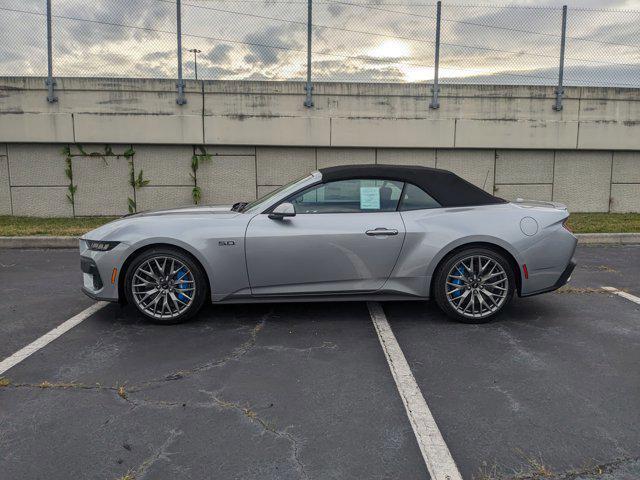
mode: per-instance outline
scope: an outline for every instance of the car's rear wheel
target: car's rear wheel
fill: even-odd
[[[148,319],[155,323],[168,324],[180,323],[188,320],[198,313],[205,300],[207,292],[207,285],[204,272],[198,263],[189,256],[179,250],[170,248],[154,248],[144,252],[132,261],[125,278],[125,290],[128,302]]]
[[[434,293],[437,304],[448,316],[458,321],[466,323],[484,323],[490,321],[504,309],[512,299],[515,288],[515,276],[509,262],[502,254],[487,248],[469,248],[456,253],[445,260],[438,269],[435,280]]]

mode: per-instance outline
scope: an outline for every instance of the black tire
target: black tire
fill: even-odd
[[[156,247],[145,251],[136,257],[128,267],[125,278],[125,293],[128,303],[132,305],[144,316],[146,320],[154,323],[167,325],[183,323],[194,317],[201,309],[208,295],[208,285],[206,280],[206,276],[200,264],[189,255],[178,249],[167,247]],[[191,303],[183,311],[171,318],[158,318],[149,313],[139,306],[133,294],[133,282],[134,274],[142,264],[150,260],[159,257],[173,259],[183,264],[191,273],[195,286]]]
[[[443,261],[436,272],[433,287],[434,297],[440,309],[449,317],[459,322],[473,324],[486,323],[498,316],[510,302],[516,289],[515,275],[510,262],[500,253],[492,249],[479,247],[471,247],[452,254]],[[471,257],[482,258],[488,258],[492,260],[502,268],[504,276],[500,273],[498,278],[507,282],[494,287],[486,287],[487,279],[483,284],[481,280],[467,283],[461,280],[464,284],[461,293],[455,294],[451,292],[462,288],[447,284],[447,279],[454,269],[462,261]],[[484,314],[480,313],[475,317],[470,311],[465,314],[461,313],[453,304],[455,300],[451,300],[447,293],[448,286],[452,288],[450,295],[454,297],[456,295],[460,296],[468,291],[467,298],[459,300],[460,308],[465,308],[472,300],[469,295],[474,296],[473,301],[480,296],[490,310]],[[486,290],[490,288],[492,293],[501,293],[496,288],[506,288],[506,294],[504,298],[493,304],[489,304],[488,299],[493,301],[494,296],[479,294],[483,291],[480,285]],[[470,276],[471,272],[467,269],[464,276]],[[454,274],[459,274],[457,268]],[[477,287],[474,292],[473,286]],[[501,270],[496,267],[496,271]]]

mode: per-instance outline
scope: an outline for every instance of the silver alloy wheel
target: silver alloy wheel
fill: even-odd
[[[509,290],[509,282],[507,274],[502,266],[495,259],[482,255],[473,255],[464,258],[455,264],[448,273],[446,280],[446,296],[448,301],[457,313],[469,318],[484,318],[495,312],[505,303]]]
[[[196,286],[194,277],[190,269],[183,263],[177,259],[167,256],[155,256],[145,261],[136,268],[131,282],[132,294],[138,308],[149,316],[158,319],[173,319],[185,312],[191,305],[195,296]]]

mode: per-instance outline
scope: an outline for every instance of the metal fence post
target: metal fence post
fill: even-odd
[[[440,45],[441,19],[441,1],[437,1],[436,31],[435,52],[434,76],[434,80],[432,90],[432,99],[429,105],[430,108],[435,109],[439,109],[439,100],[438,96],[439,92],[439,85],[438,81],[439,69]]]
[[[567,6],[564,4],[562,14],[562,26],[561,39],[560,60],[559,69],[558,86],[556,90],[556,100],[553,109],[557,111],[562,111],[563,107],[562,103],[564,91],[563,85],[564,67],[566,36],[567,10]]]
[[[52,45],[52,23],[51,0],[46,0],[47,40],[47,49],[48,71],[47,78],[45,82],[48,88],[47,102],[53,103],[58,100],[54,93],[54,86],[57,84],[53,78]]]
[[[313,106],[312,93],[313,88],[311,79],[312,59],[311,48],[312,50],[312,0],[307,0],[308,5],[307,26],[307,78],[305,87],[306,93],[306,98],[304,102],[304,106],[309,108]]]
[[[177,12],[177,44],[178,66],[178,77],[177,90],[178,88],[177,104],[182,105],[187,103],[184,93],[184,89],[185,85],[183,79],[182,54],[182,44],[181,21],[181,0],[176,0]]]

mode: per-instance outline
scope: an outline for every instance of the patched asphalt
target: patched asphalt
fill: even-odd
[[[428,474],[364,302],[337,303],[208,306],[193,323],[164,327],[145,323],[128,307],[109,305],[4,374],[11,384],[0,389],[0,478],[79,478],[118,479],[129,473],[135,479],[258,479],[428,478]],[[430,302],[396,302],[383,304],[386,315],[426,401],[464,478],[508,478],[546,471],[582,479],[640,478],[640,305],[596,290],[604,284],[639,294],[640,247],[579,247],[573,283],[561,292],[515,300],[503,317],[488,325],[466,325],[449,322]],[[73,250],[0,251],[0,278],[12,291],[0,300],[0,361],[93,303],[80,293],[79,255]]]

